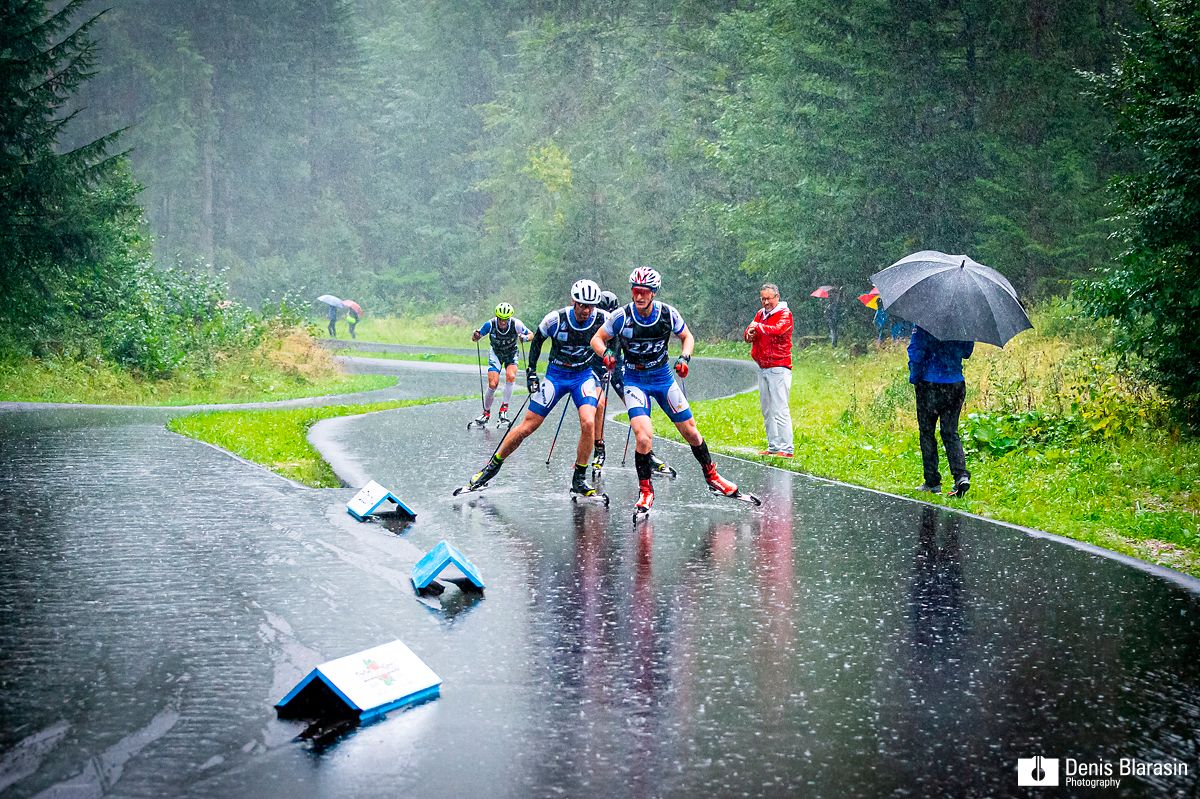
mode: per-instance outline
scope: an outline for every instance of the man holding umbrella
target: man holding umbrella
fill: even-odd
[[[961,361],[971,356],[976,340],[1001,347],[1017,333],[1032,327],[1010,282],[1000,273],[963,255],[949,255],[936,251],[921,251],[906,257],[871,277],[880,294],[880,302],[888,313],[912,321],[915,325],[908,350],[910,378],[916,389],[917,412],[924,476],[920,491],[941,491],[935,428],[938,424],[954,481],[953,496],[963,497],[971,485],[957,426],[966,393]]]
[[[915,386],[917,415],[924,481],[916,490],[940,493],[941,485],[935,429],[940,419],[941,435],[954,485],[951,496],[963,497],[970,486],[970,474],[966,468],[964,451],[958,431],[959,418],[965,398],[965,384],[962,361],[972,355],[974,345],[972,341],[940,340],[916,325],[908,348],[910,381]]]

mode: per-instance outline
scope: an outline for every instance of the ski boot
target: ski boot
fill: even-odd
[[[654,502],[654,491],[652,483],[649,479],[639,480],[639,497],[635,505],[633,520],[636,523],[641,518],[647,515],[650,511]]]
[[[705,479],[709,489],[713,494],[741,501],[757,506],[761,505],[761,501],[753,494],[741,492],[737,485],[725,479],[718,474],[714,463],[709,463],[704,469]]]
[[[595,487],[588,482],[585,477],[585,472],[576,471],[573,477],[570,490],[573,501],[577,501],[581,498],[594,498],[602,500],[607,507],[608,499],[607,495],[597,491]]]
[[[710,491],[723,496],[732,497],[738,494],[738,489],[737,485],[725,479],[719,475],[716,469],[715,463],[710,463],[704,467],[704,473],[706,482]]]
[[[485,427],[489,421],[491,416],[490,410],[483,412],[480,416],[468,423],[467,428],[470,429],[474,426]]]
[[[595,472],[599,472],[603,468],[606,457],[606,452],[605,443],[598,439],[594,444],[594,452],[593,456],[592,467]]]
[[[664,461],[659,458],[651,451],[650,456],[652,474],[662,476],[673,477],[677,476],[676,470]]]
[[[469,483],[455,490],[453,493],[456,496],[462,493],[467,493],[479,490],[486,486],[489,481],[497,475],[503,462],[497,461],[493,456],[483,468],[472,477]]]
[[[508,404],[502,404],[498,412],[497,419],[497,427],[505,427],[510,426],[512,422],[508,416]]]

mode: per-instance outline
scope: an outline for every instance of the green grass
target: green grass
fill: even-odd
[[[451,347],[472,347],[471,333],[490,318],[490,314],[468,320],[453,314],[429,315],[398,317],[380,317],[368,316],[356,326],[357,341],[365,342]],[[349,335],[344,325],[338,324],[339,337],[344,338]],[[527,325],[534,325],[541,320],[540,314],[537,319],[532,320],[521,316]],[[323,322],[320,327],[325,330]]]
[[[341,373],[329,354],[301,332],[292,331],[266,341],[254,350],[223,355],[213,368],[202,373],[181,371],[165,379],[149,379],[103,362],[65,359],[34,359],[0,358],[0,400],[16,401],[168,406],[198,404],[256,402],[360,392],[393,386],[397,378],[383,375],[350,375]]]
[[[331,468],[308,442],[306,436],[312,425],[324,419],[454,400],[462,397],[443,397],[412,400],[399,400],[377,403],[306,408],[239,411],[213,411],[178,417],[168,422],[168,429],[186,436],[218,446],[302,484],[318,488],[336,488],[342,485]]]
[[[1130,435],[1104,437],[1086,429],[998,455],[968,451],[968,466],[973,473],[971,491],[964,500],[930,496],[913,490],[922,480],[913,391],[907,382],[906,359],[901,347],[854,357],[819,346],[796,352],[791,402],[796,451],[794,461],[756,455],[765,445],[758,393],[694,403],[699,426],[715,450],[806,473],[956,507],[991,518],[1056,533],[1200,576],[1200,496],[1195,475],[1200,474],[1200,442],[1149,424]],[[1060,342],[1030,335],[1025,347],[1002,351],[984,347],[967,365],[968,399],[961,430],[971,426],[965,414],[973,410],[995,411],[1015,401],[1051,405],[1052,399],[1039,394],[1041,378],[1051,379]],[[1013,383],[1007,394],[996,387],[1008,381],[1004,370],[1025,371],[1026,381]],[[655,432],[680,441],[674,427],[659,423]],[[1027,365],[1040,359],[1040,373]]]

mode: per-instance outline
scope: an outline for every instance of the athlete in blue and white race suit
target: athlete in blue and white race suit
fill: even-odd
[[[640,492],[636,509],[648,512],[654,501],[650,456],[653,434],[650,413],[651,398],[658,403],[688,443],[701,466],[710,490],[729,496],[738,496],[738,487],[718,475],[706,444],[697,427],[687,399],[674,376],[687,377],[695,339],[675,308],[653,299],[661,284],[661,275],[650,267],[639,267],[630,274],[632,303],[613,312],[592,341],[592,348],[610,370],[616,366],[616,358],[607,352],[609,341],[617,340],[625,357],[624,396],[636,442],[635,464]],[[681,339],[681,355],[675,361],[673,375],[669,360],[668,344],[673,334]]]
[[[482,487],[495,476],[503,462],[542,422],[559,401],[569,395],[577,408],[580,424],[580,434],[571,491],[589,497],[597,492],[585,479],[588,457],[591,451],[599,386],[591,367],[594,357],[590,343],[604,321],[604,314],[595,312],[601,292],[595,281],[578,280],[571,289],[572,304],[546,315],[534,333],[527,370],[527,385],[530,393],[529,408],[523,420],[511,429],[488,464],[471,479],[471,490]],[[542,346],[546,340],[552,341],[545,380],[539,380],[536,370]]]
[[[494,318],[486,322],[472,334],[472,340],[478,342],[484,335],[489,337],[489,351],[487,383],[488,387],[483,400],[483,414],[473,422],[482,426],[489,422],[491,409],[501,373],[505,374],[505,387],[498,415],[498,424],[508,424],[507,413],[514,388],[519,358],[517,338],[528,342],[534,335],[519,318],[515,318],[513,306],[507,302],[502,302],[496,306]]]
[[[611,387],[624,403],[624,359],[619,345],[611,343],[608,352],[616,357],[616,366],[610,371],[605,367],[602,357],[596,357],[593,361],[593,372],[603,388],[603,379],[607,376]],[[594,470],[600,470],[604,466],[606,458],[606,448],[604,440],[604,432],[607,401],[607,392],[602,389],[597,408],[595,427],[595,439],[592,466]],[[608,315],[619,309],[619,301],[612,291],[602,291],[599,309]],[[661,475],[674,475],[674,470],[651,451],[650,455],[653,473]]]

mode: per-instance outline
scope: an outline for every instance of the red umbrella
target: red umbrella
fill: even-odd
[[[343,304],[348,308],[353,310],[361,319],[363,315],[362,307],[355,302],[351,300],[342,300]]]
[[[879,305],[879,293],[878,289],[873,287],[870,292],[865,293],[858,296],[859,301],[869,308],[878,309]]]
[[[819,287],[812,292],[811,292],[810,296],[820,298],[830,298],[830,292],[834,290],[835,287],[830,285],[825,285]]]

